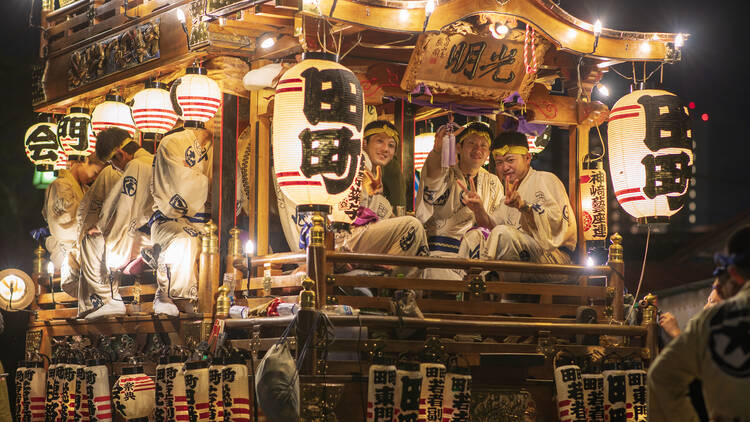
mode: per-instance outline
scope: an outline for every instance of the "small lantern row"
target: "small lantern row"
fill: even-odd
[[[187,69],[186,74],[172,84],[172,92],[166,90],[165,84],[156,82],[147,82],[144,90],[135,95],[132,111],[120,95],[107,95],[104,102],[98,105],[90,115],[87,108],[71,107],[68,113],[56,124],[48,114],[42,121],[33,125],[27,130],[24,141],[26,154],[30,161],[41,171],[58,170],[66,168],[68,160],[81,160],[95,151],[97,134],[108,127],[117,127],[125,130],[134,138],[137,130],[141,132],[144,139],[153,139],[158,135],[162,135],[173,128],[178,118],[182,118],[186,126],[200,127],[214,116],[221,104],[221,92],[217,83],[207,76],[204,68],[192,67]]]

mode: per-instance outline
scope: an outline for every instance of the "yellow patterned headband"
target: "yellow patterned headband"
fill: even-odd
[[[527,147],[519,146],[510,146],[506,145],[502,147],[494,149],[492,153],[493,158],[501,157],[509,153],[516,154],[524,155],[530,152]]]
[[[363,138],[367,138],[372,135],[380,133],[383,133],[391,137],[398,143],[399,141],[399,133],[394,130],[386,125],[378,127],[374,127],[364,132]]]
[[[485,139],[489,145],[491,142],[490,136],[488,133],[474,129],[469,129],[471,130],[466,131],[461,138],[461,142],[468,137],[472,135],[476,135],[481,137]]]
[[[106,163],[110,161],[113,157],[117,151],[117,150],[122,148],[128,144],[133,141],[133,139],[127,136],[119,146],[115,148],[109,153],[107,157],[101,158],[102,162]]]

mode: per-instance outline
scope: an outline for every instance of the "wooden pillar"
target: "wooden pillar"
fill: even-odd
[[[414,171],[414,147],[416,107],[402,99],[395,102],[394,123],[401,135],[401,142],[399,146],[400,154],[398,158],[400,163],[400,171],[403,176],[403,193],[401,194],[404,202],[398,201],[396,205],[404,204],[407,211],[414,211],[415,194],[414,189],[415,176]]]
[[[254,125],[254,137],[256,148],[255,165],[255,187],[256,191],[255,201],[251,201],[255,214],[255,229],[256,251],[257,255],[265,255],[269,253],[269,206],[270,190],[272,185],[271,170],[271,130],[270,121],[262,116],[267,113],[268,103],[267,98],[272,91],[264,90],[254,93],[251,109],[255,108],[256,121],[250,123]]]
[[[214,304],[214,297],[218,289],[220,282],[220,271],[221,261],[218,249],[218,238],[216,232],[217,226],[210,220],[204,227],[204,234],[202,238],[202,248],[199,261],[198,302],[198,306],[199,312],[205,316],[213,314]]]
[[[580,183],[581,170],[583,169],[584,160],[589,151],[589,134],[591,127],[584,125],[578,125],[569,127],[569,172],[568,189],[570,202],[575,212],[577,224],[577,255],[579,262],[585,262],[586,256],[586,243],[583,236],[583,232]]]

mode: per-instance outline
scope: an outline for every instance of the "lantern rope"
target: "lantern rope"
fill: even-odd
[[[651,227],[652,226],[648,225],[646,242],[645,247],[644,255],[641,272],[636,292],[634,299],[627,316],[625,319],[626,321],[630,319],[632,313],[636,303],[637,303],[639,293],[641,289],[642,283],[644,276],[649,246],[650,237],[651,231]]]
[[[538,66],[536,55],[534,47],[535,39],[535,30],[531,25],[527,25],[526,28],[524,43],[524,62],[526,73],[533,74],[537,72]],[[531,49],[531,64],[529,64],[529,49]]]

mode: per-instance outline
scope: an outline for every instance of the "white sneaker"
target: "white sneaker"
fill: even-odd
[[[154,298],[153,305],[153,313],[157,315],[162,314],[173,317],[179,317],[179,310],[173,302],[167,295],[160,291],[157,291]]]
[[[92,320],[101,318],[122,316],[126,315],[126,309],[125,304],[121,301],[114,300],[110,300],[102,306],[93,312],[84,317],[87,320]]]

